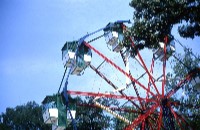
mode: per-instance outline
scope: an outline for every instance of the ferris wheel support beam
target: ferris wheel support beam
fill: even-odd
[[[128,124],[131,124],[131,121],[130,121],[124,117],[120,115],[109,109],[109,107],[107,107],[101,104],[96,101],[95,102],[94,101],[95,105],[103,109],[117,118],[123,121]]]
[[[179,120],[176,113],[175,112],[171,107],[171,111],[177,121],[179,126],[181,129],[182,130],[183,130],[183,129]]]
[[[139,58],[142,63],[143,67],[144,67],[148,75],[149,76],[152,83],[158,95],[159,94],[160,95],[158,90],[153,80],[153,79],[146,66],[138,50],[136,50]],[[135,45],[131,37],[129,38],[131,42],[133,47],[135,47]],[[150,92],[148,89],[146,90]]]
[[[159,117],[158,119],[154,119],[156,118],[151,116],[153,116],[153,114],[149,116],[151,118],[148,118],[152,120],[151,122],[150,120],[149,122],[151,129],[154,130],[153,127],[154,125],[154,128],[158,126],[160,121],[159,122]],[[154,122],[156,123],[152,126],[152,122],[153,121]],[[162,129],[163,127],[163,125],[161,124]]]
[[[153,56],[150,69],[150,75],[152,73],[153,75],[154,62],[154,54]],[[148,83],[148,89],[150,92],[150,78],[149,76]],[[146,98],[148,99],[149,97],[149,93],[147,92]],[[154,79],[154,83],[156,80],[157,79]]]
[[[166,57],[167,59],[166,52],[167,54],[166,46],[168,42],[168,38],[167,35],[164,39],[165,42],[164,47],[164,54],[163,67],[163,75],[162,88],[162,98],[164,98],[164,89],[166,82],[166,76],[165,71],[166,73],[165,69],[166,71]]]
[[[182,121],[183,122],[187,125],[185,126],[188,126],[193,129],[185,119],[180,115],[176,112],[175,111],[176,114]]]
[[[130,109],[115,107],[107,107],[113,111],[121,111],[131,113],[137,113],[139,114],[142,113],[137,110]],[[78,106],[89,107],[98,108],[96,107],[100,108],[98,106],[91,104],[77,104]]]
[[[137,89],[135,85],[135,82],[131,81],[133,87],[135,91],[138,98],[140,98],[140,96]],[[125,60],[127,60],[123,54],[121,50],[120,53],[120,54],[122,58],[125,65],[126,67],[127,65],[127,61]],[[140,105],[141,105],[143,110],[144,110],[144,107],[142,103],[140,102],[142,101],[139,101]],[[130,71],[130,69],[128,73],[132,78],[132,75]]]
[[[137,125],[141,123],[141,121],[145,120],[148,116],[154,112],[159,105],[158,104],[154,104],[156,105],[152,106],[150,110],[146,111],[146,113],[142,114],[132,122],[132,124],[126,127],[125,130],[130,130],[131,128],[135,128]]]
[[[150,121],[148,119],[150,129],[153,130],[153,127]]]
[[[113,66],[122,73],[129,78],[129,79],[137,84],[143,88],[144,90],[149,91],[150,94],[154,96],[157,96],[152,92],[150,91],[143,85],[138,81],[131,76],[122,69],[120,67],[110,60],[105,56],[93,47],[89,44],[85,42],[85,45],[88,47],[100,56]]]
[[[138,62],[141,67],[146,71],[145,68],[138,58],[137,57],[133,58]],[[155,80],[156,80],[151,73],[150,72],[151,77]],[[146,74],[147,72],[144,73]]]
[[[90,64],[90,68],[93,70],[102,78],[110,85],[116,90],[118,89],[117,86],[116,86],[107,78],[99,71],[98,72],[98,68],[97,70],[93,65]],[[139,109],[141,110],[141,109],[136,103],[131,100],[130,101],[131,103]],[[126,96],[126,94],[121,91],[118,92],[123,96]]]
[[[192,74],[188,74],[190,75],[187,75],[185,79],[180,81],[178,84],[179,85],[175,85],[177,86],[166,94],[166,97],[169,98],[180,89],[185,82],[190,80],[192,78]]]
[[[145,100],[145,98],[139,98],[131,96],[125,96],[112,94],[100,93],[86,92],[78,91],[74,91],[68,90],[67,93],[71,95],[76,95],[87,96],[102,97],[111,98],[120,99],[135,100]]]

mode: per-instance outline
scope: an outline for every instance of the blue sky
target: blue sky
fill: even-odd
[[[1,38],[0,47],[0,92],[1,90],[0,98],[0,112],[5,111],[6,107],[13,107],[33,100],[40,104],[46,95],[52,94],[57,92],[64,70],[61,58],[61,48],[66,41],[75,40],[83,36],[88,32],[91,32],[105,26],[108,22],[123,19],[132,19],[132,8],[128,6],[129,1],[115,0],[110,1],[104,0],[50,0],[8,0],[0,0],[0,17],[1,21],[0,28],[0,40]]]
[[[17,105],[21,105],[29,101],[35,101],[40,104],[44,97],[57,92],[64,70],[61,58],[61,48],[66,41],[76,40],[84,35],[88,32],[92,32],[100,28],[104,27],[107,23],[111,21],[131,19],[132,21],[133,9],[128,5],[131,0],[58,0],[0,0],[0,17],[1,21],[0,28],[0,90],[0,112],[4,112],[7,107],[14,107]],[[199,38],[187,41],[180,39],[186,46],[188,42],[197,54],[200,51],[198,41],[199,43]],[[77,77],[73,77],[71,80],[78,81]],[[84,87],[84,84],[80,85]]]

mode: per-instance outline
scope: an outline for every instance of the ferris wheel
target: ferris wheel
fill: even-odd
[[[75,107],[69,103],[68,95],[90,96],[94,97],[94,106],[102,109],[109,113],[118,119],[126,123],[125,130],[139,129],[143,130],[150,129],[152,130],[157,129],[166,129],[168,130],[175,129],[175,124],[182,128],[184,124],[188,124],[186,120],[173,106],[178,104],[170,98],[186,84],[191,83],[198,91],[200,88],[200,69],[196,68],[192,70],[171,90],[166,90],[167,79],[166,77],[167,73],[170,69],[170,65],[166,62],[171,58],[175,52],[175,40],[167,36],[163,40],[159,42],[159,48],[150,50],[144,47],[144,41],[136,42],[131,35],[131,31],[125,24],[131,22],[128,20],[126,21],[121,21],[111,22],[104,27],[94,32],[88,34],[76,41],[66,42],[62,49],[62,58],[65,69],[64,75],[57,95],[51,96],[47,96],[42,103],[43,105],[43,116],[45,123],[52,124],[52,129],[65,129],[67,124],[66,121],[74,123],[74,129],[76,129],[75,114]],[[88,69],[92,70],[94,75],[99,78],[96,82],[101,82],[102,86],[105,86],[103,90],[109,90],[107,91],[100,91],[97,89],[90,89],[86,87],[82,90],[73,90],[73,88],[68,86],[70,82],[70,76],[78,76],[77,79],[86,74]],[[101,104],[98,100],[103,97],[116,99],[120,101],[121,104],[120,111],[126,110],[130,113],[138,113],[134,118],[129,118],[122,115],[113,108]],[[67,72],[66,81],[62,92],[60,95],[59,93],[64,77]],[[104,37],[106,41],[95,47],[95,42],[97,42]],[[134,110],[122,106],[128,103]],[[106,51],[105,50],[109,51],[109,55]]]

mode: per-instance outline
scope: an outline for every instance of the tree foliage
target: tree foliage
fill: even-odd
[[[30,129],[28,130],[43,129],[50,129],[50,126],[44,124],[43,122],[42,113],[42,109],[37,103],[33,101],[34,102],[29,102],[25,105],[21,105],[17,106],[14,108],[7,108],[5,113],[2,113],[0,116],[2,120],[1,124],[0,125],[0,129],[4,130],[3,129],[7,130],[11,129],[22,130]]]
[[[124,109],[123,111],[119,111],[119,113],[117,113],[130,121],[132,121],[140,114],[138,108],[137,110],[134,106],[130,105],[132,106],[128,105],[124,105],[124,104],[120,107],[118,108]],[[116,118],[114,118],[112,119],[113,123],[113,129],[117,130],[121,130],[125,128],[128,124],[123,121]],[[134,112],[137,111],[139,112]]]
[[[200,11],[200,1],[194,0],[163,0],[165,1],[159,0],[133,0],[130,2],[130,6],[134,8],[134,13],[133,18],[134,22],[131,31],[132,29],[132,34],[135,40],[135,41],[139,42],[142,40],[146,41],[145,42],[145,46],[150,48],[157,47],[159,42],[164,40],[165,36],[169,36],[169,41],[173,39],[171,32],[174,25],[179,24],[178,31],[180,35],[181,36],[185,38],[193,38],[196,36],[200,36],[200,19],[199,15]]]
[[[199,116],[200,108],[199,110],[200,104],[200,94],[191,84],[191,82],[187,82],[182,88],[183,92],[181,96],[180,95],[176,95],[173,97],[175,101],[177,101],[179,105],[176,106],[177,111],[179,112],[188,119],[188,121],[193,128],[196,129],[200,129],[200,114]],[[184,79],[187,74],[192,70],[200,65],[200,56],[194,56],[191,49],[186,49],[185,47],[184,51],[185,51],[184,55],[179,54],[176,56],[178,60],[175,60],[174,62],[173,69],[173,73],[169,73],[167,74],[168,84],[168,90],[172,89],[173,88],[179,83],[181,79]]]
[[[103,109],[96,107],[95,106],[93,101],[94,99],[94,97],[86,97],[85,100],[83,100],[79,97],[77,97],[76,100],[77,107],[76,108],[76,121],[77,129],[92,130],[97,130],[108,129],[112,127],[111,120],[112,122],[112,117],[105,112],[104,111]],[[106,106],[117,105],[118,105],[118,102],[116,100],[112,99],[101,98],[101,99],[96,100],[100,103]],[[72,128],[72,123],[69,127],[68,125],[68,129]]]

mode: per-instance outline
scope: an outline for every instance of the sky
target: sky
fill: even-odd
[[[61,49],[65,42],[68,41],[76,40],[88,33],[98,30],[98,29],[106,26],[109,22],[113,22],[117,20],[125,20],[129,19],[132,20],[133,14],[133,9],[129,5],[130,0],[58,0],[8,0],[1,0],[0,3],[0,93],[0,113],[5,111],[7,107],[14,107],[17,105],[22,105],[30,101],[36,101],[39,105],[46,96],[57,92],[64,72],[61,55]],[[73,76],[69,80],[72,89],[87,91],[88,89],[84,87],[88,84],[94,85],[96,81],[94,74],[86,69],[87,77]],[[182,39],[178,36],[176,31],[173,32],[184,45],[192,47],[195,53],[199,53],[200,50],[199,45],[199,38],[195,38],[194,40],[188,39]],[[95,46],[102,51],[108,56],[112,53],[103,51],[106,46],[101,44],[106,40],[102,39]],[[91,62],[97,65],[103,60],[93,58]],[[117,58],[114,55],[113,58]],[[114,71],[111,68],[110,71]],[[111,77],[113,75],[107,75]],[[100,81],[99,84],[104,81]]]
[[[4,112],[7,107],[14,107],[17,105],[22,105],[29,101],[35,101],[40,104],[46,95],[50,95],[57,92],[59,87],[64,70],[61,57],[61,49],[65,42],[78,39],[89,32],[92,32],[107,25],[111,21],[130,19],[132,18],[132,8],[129,7],[129,0],[113,0],[108,2],[107,0],[58,0],[17,0],[0,0],[0,17],[1,21],[0,28],[0,40],[1,38],[0,47],[0,90],[1,91],[0,98],[0,112]]]

